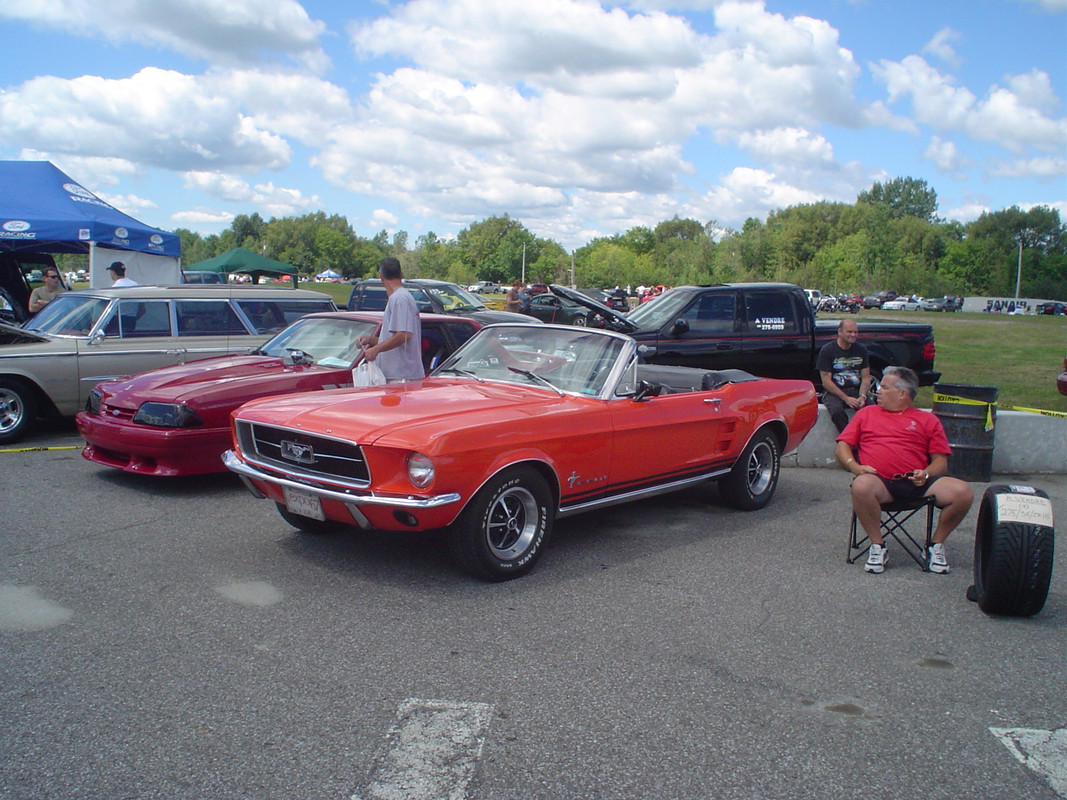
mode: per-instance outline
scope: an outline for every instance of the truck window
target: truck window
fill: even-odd
[[[735,295],[731,293],[707,293],[700,296],[697,301],[688,308],[682,316],[688,323],[690,333],[699,334],[710,334],[733,333],[735,325]]]
[[[387,295],[383,286],[365,286],[361,288],[357,303],[353,307],[354,310],[384,311],[387,301]]]
[[[746,333],[753,336],[762,335],[774,336],[797,333],[796,315],[791,300],[792,295],[788,292],[751,292],[745,294],[745,323]]]

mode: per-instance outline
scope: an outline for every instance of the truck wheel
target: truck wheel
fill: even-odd
[[[491,581],[508,580],[526,574],[535,564],[550,533],[554,517],[552,493],[544,478],[531,467],[516,467],[501,472],[486,483],[447,532],[448,549],[460,567],[475,577]]]
[[[303,533],[315,535],[325,535],[337,533],[348,526],[332,520],[326,520],[322,521],[290,512],[284,504],[276,502],[277,509],[282,518],[290,525]]]
[[[752,439],[728,475],[719,481],[720,493],[724,500],[730,505],[743,510],[759,510],[769,503],[775,491],[780,471],[780,456],[778,443],[774,435],[768,430],[762,430]]]
[[[1054,533],[1052,526],[1052,511],[1047,494],[1039,490],[1018,491],[1019,487],[994,485],[987,488],[982,499],[976,531],[974,558],[974,598],[986,614],[1018,616],[1032,616],[1041,610],[1047,598],[1053,565]]]
[[[0,443],[8,443],[17,441],[25,436],[34,425],[37,414],[37,398],[33,391],[20,381],[8,378],[0,378]]]

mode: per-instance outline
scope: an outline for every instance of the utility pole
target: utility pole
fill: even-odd
[[[1019,248],[1018,253],[1017,278],[1015,293],[1015,299],[1019,299],[1020,295],[1021,275],[1021,266],[1023,247],[1023,236],[1020,232],[1018,239]]]
[[[525,286],[526,283],[525,271],[526,269],[526,244],[524,241],[523,245],[522,258],[522,281]]]

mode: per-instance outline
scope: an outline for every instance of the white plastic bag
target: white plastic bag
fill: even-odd
[[[380,367],[373,361],[369,362],[365,360],[352,370],[353,384],[355,388],[365,388],[382,385],[386,384],[386,378]]]

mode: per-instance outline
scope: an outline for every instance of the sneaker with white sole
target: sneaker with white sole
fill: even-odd
[[[950,572],[950,567],[947,562],[943,543],[936,543],[931,545],[928,558],[928,565],[929,571],[940,574],[946,574]]]
[[[864,568],[866,572],[873,573],[883,573],[887,562],[887,549],[884,545],[872,544],[868,552],[868,556]]]

